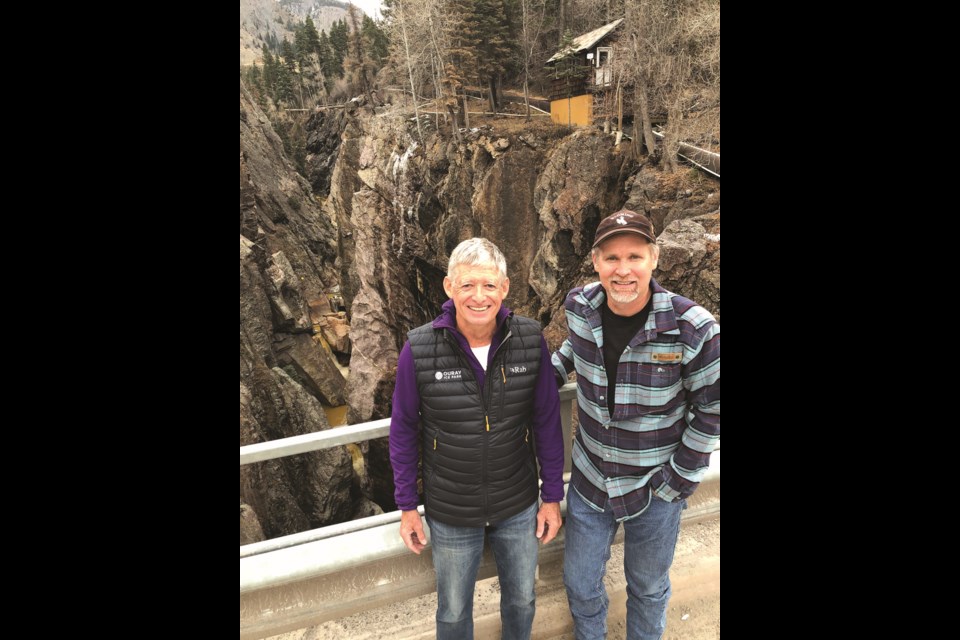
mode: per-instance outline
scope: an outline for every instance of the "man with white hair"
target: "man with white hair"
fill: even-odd
[[[502,638],[529,640],[535,612],[534,582],[539,543],[550,543],[562,526],[559,505],[563,497],[563,446],[558,393],[546,344],[537,321],[514,314],[501,304],[509,290],[505,258],[491,241],[474,237],[459,244],[451,254],[443,288],[449,298],[436,320],[411,331],[398,359],[390,433],[390,455],[394,473],[396,502],[402,513],[400,535],[409,549],[418,555],[428,542],[418,513],[417,466],[422,463],[424,504],[437,579],[438,607],[436,618],[438,639],[467,640],[473,639],[473,593],[486,536],[492,548],[500,581]],[[537,460],[543,485],[538,491]]]

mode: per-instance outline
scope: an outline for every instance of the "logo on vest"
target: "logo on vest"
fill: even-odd
[[[450,371],[437,371],[434,376],[437,381],[446,380],[444,381],[461,380],[462,378],[462,370],[452,370]]]
[[[514,367],[509,367],[509,371],[513,374],[527,373],[527,367],[525,366],[512,366]]]

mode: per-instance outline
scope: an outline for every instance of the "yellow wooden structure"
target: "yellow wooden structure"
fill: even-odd
[[[581,126],[586,126],[592,124],[593,97],[590,93],[586,95],[581,95],[570,98],[564,98],[551,101],[551,118],[554,123],[562,125]]]

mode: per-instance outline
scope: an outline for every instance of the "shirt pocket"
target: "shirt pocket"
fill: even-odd
[[[658,395],[680,383],[682,372],[682,361],[683,353],[682,346],[673,344],[647,345],[634,354],[635,358],[631,368],[630,383],[636,387],[635,391],[641,396]]]

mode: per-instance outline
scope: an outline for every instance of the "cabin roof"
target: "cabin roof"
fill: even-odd
[[[576,54],[580,52],[591,48],[608,35],[622,23],[622,18],[587,33],[581,35],[574,39],[572,45],[573,53]],[[553,55],[547,62],[548,64],[557,61],[566,53],[567,49],[562,49]]]

